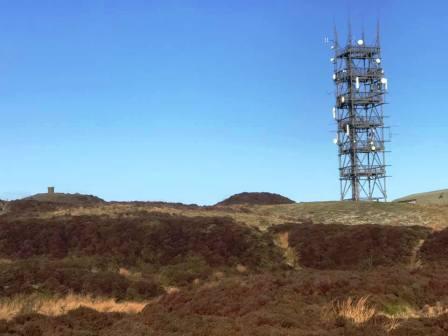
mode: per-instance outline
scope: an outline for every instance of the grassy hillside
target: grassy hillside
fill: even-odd
[[[163,203],[99,203],[80,206],[33,200],[8,203],[0,219],[0,334],[17,335],[326,335],[445,335],[448,331],[445,321],[448,317],[448,225],[448,208],[443,206],[424,206],[395,203],[351,203],[331,202],[267,205],[201,206]]]
[[[428,192],[418,193],[406,196],[395,200],[394,202],[414,202],[420,205],[448,205],[448,189],[443,189],[445,190],[440,190]]]
[[[118,202],[76,207],[40,202],[29,202],[25,204],[19,203],[15,207],[11,201],[9,217],[39,218],[46,219],[58,217],[87,216],[105,216],[111,218],[134,218],[145,214],[160,213],[190,217],[229,217],[240,223],[242,223],[265,230],[272,226],[289,222],[312,222],[316,223],[353,225],[360,224],[373,224],[402,226],[417,225],[434,228],[442,228],[448,225],[448,206],[426,205],[415,205],[402,203],[334,202],[316,202],[274,205],[245,205],[223,206],[189,206],[176,204],[143,202],[123,203]]]

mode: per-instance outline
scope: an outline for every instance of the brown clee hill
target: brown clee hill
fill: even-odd
[[[266,192],[244,192],[242,193],[236,194],[216,204],[217,206],[222,205],[226,206],[231,205],[245,205],[243,204],[252,205],[265,205],[288,204],[296,203],[295,202],[286,197],[278,194]]]
[[[361,203],[339,202],[296,203],[279,195],[264,193],[243,193],[232,197],[216,206],[203,206],[156,202],[108,202],[95,198],[72,198],[67,202],[33,198],[5,203],[0,218],[0,335],[55,336],[190,335],[217,336],[230,335],[365,336],[448,335],[448,207],[440,205],[418,205],[399,203]]]

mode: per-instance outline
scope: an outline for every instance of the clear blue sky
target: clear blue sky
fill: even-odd
[[[377,16],[382,20],[383,64],[390,82],[387,111],[393,135],[388,162],[392,164],[388,186],[390,199],[409,193],[448,187],[447,167],[448,113],[447,19],[448,3],[444,1],[369,1],[229,0],[225,1],[163,0],[152,1],[114,0],[40,1],[0,0],[0,155],[0,198],[11,198],[44,191],[47,185],[55,185],[58,191],[95,194],[108,200],[159,200],[210,204],[240,191],[268,191],[280,193],[299,201],[339,199],[337,149],[332,143],[334,125],[332,119],[333,93],[331,54],[323,39],[332,33],[333,19],[345,39],[347,19],[351,16],[355,38],[363,26],[373,39]]]

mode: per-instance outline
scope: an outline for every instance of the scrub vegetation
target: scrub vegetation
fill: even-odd
[[[446,221],[448,209],[443,206],[424,206],[404,204],[357,204],[336,202],[260,205],[259,194],[252,204],[245,193],[241,203],[207,207],[169,203],[109,203],[93,198],[82,198],[82,205],[71,199],[67,203],[32,199],[4,203],[0,220],[0,335],[294,335],[446,335],[448,331],[448,230]]]

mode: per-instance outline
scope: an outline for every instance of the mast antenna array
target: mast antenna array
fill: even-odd
[[[338,147],[340,190],[341,200],[362,201],[387,201],[386,182],[385,144],[389,141],[385,139],[386,127],[384,121],[385,116],[383,110],[388,84],[382,65],[381,51],[378,24],[376,41],[370,44],[365,41],[364,36],[353,41],[350,25],[346,46],[340,46],[336,29],[332,47],[334,54],[330,61],[334,64],[333,80],[335,84],[335,104],[333,108],[333,117],[337,124],[337,132],[334,142]]]

